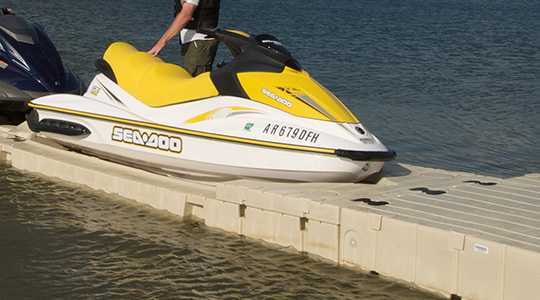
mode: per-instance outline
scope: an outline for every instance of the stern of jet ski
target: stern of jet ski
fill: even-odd
[[[71,136],[85,136],[91,134],[90,130],[83,125],[76,123],[63,120],[53,119],[40,119],[37,110],[31,110],[26,116],[27,123],[30,129],[35,132],[47,132],[54,133]]]

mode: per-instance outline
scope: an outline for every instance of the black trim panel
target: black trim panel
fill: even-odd
[[[397,155],[395,151],[388,151],[384,152],[374,151],[361,151],[343,150],[339,149],[335,151],[336,156],[348,158],[357,161],[384,161],[382,162],[390,161],[395,159]]]
[[[97,69],[107,77],[115,83],[117,83],[117,80],[113,70],[108,62],[101,58],[94,60],[94,64]]]

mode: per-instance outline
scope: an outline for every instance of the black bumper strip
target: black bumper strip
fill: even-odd
[[[375,151],[361,151],[343,150],[339,149],[335,151],[336,156],[348,158],[357,161],[390,161],[395,159],[397,155],[395,151],[387,151],[383,152]]]

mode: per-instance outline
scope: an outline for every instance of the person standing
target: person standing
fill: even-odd
[[[215,56],[217,52],[219,41],[212,38],[207,38],[205,34],[200,32],[203,29],[209,30],[217,28],[219,18],[220,0],[175,0],[175,18],[173,22],[157,43],[153,47],[148,53],[154,56],[158,55],[168,42],[174,37],[180,34],[180,41],[182,45],[182,49],[181,54],[185,57],[184,62],[184,67],[192,76],[196,76],[207,71],[211,71]]]

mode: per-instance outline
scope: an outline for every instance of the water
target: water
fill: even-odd
[[[390,148],[398,152],[397,162],[502,177],[510,177],[540,172],[540,32],[540,1],[480,0],[345,0],[335,3],[319,0],[305,1],[223,0],[220,27],[255,33],[271,33],[284,42],[310,74],[336,94],[368,128]],[[266,247],[237,236],[210,229],[193,222],[183,222],[167,215],[105,195],[0,167],[0,267],[0,299],[145,298],[165,299],[198,298],[275,298],[435,299],[432,295],[421,293],[399,284],[311,259],[306,256]],[[46,25],[65,62],[88,83],[96,73],[93,63],[113,41],[127,41],[142,50],[149,50],[171,22],[172,0],[16,1],[2,1],[30,20]],[[182,64],[176,43],[171,41],[160,56],[167,62]],[[230,60],[226,48],[221,47],[216,60]]]
[[[292,250],[275,248],[239,236],[208,228],[195,222],[180,221],[177,217],[102,193],[10,169],[0,164],[0,267],[0,299],[173,299],[418,299],[422,300],[437,299],[432,295],[426,294],[397,283],[313,259]]]

